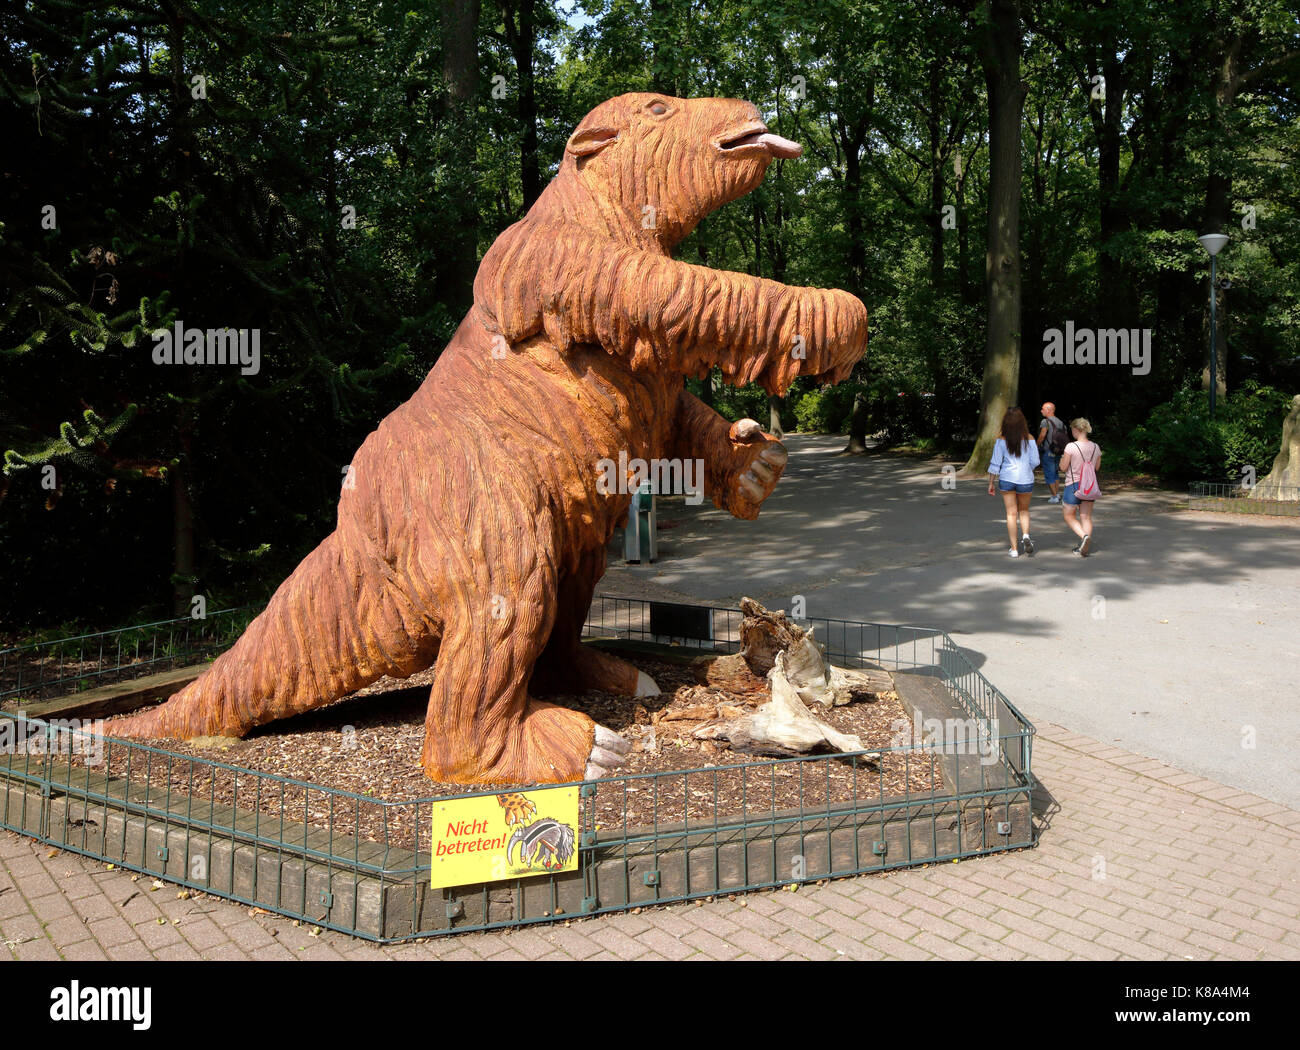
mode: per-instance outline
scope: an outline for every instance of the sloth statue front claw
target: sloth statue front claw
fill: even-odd
[[[756,518],[762,504],[775,488],[788,461],[788,449],[773,436],[764,432],[756,421],[743,419],[732,426],[730,436],[736,448],[737,462],[730,509],[735,516],[746,519]]]

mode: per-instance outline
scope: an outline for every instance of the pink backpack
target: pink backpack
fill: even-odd
[[[1080,500],[1093,501],[1099,498],[1101,494],[1093,461],[1089,459],[1082,462],[1079,468],[1079,479],[1076,490],[1076,498]],[[1076,443],[1077,448],[1082,460],[1082,448]]]

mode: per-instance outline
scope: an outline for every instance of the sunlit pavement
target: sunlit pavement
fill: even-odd
[[[1136,490],[1105,496],[1098,505],[1092,553],[1084,560],[1070,553],[1076,541],[1040,483],[1030,512],[1037,556],[1009,559],[1002,502],[987,494],[987,479],[944,482],[943,461],[890,456],[838,457],[844,438],[791,435],[791,463],[757,521],[739,521],[708,505],[688,507],[681,498],[660,502],[659,517],[676,526],[660,532],[660,560],[653,566],[624,565],[612,552],[604,592],[733,603],[746,594],[773,608],[789,608],[795,595],[804,596],[807,615],[926,626],[946,630],[983,672],[1034,722],[1050,722],[1294,808],[1300,803],[1300,518],[1270,520],[1178,511],[1179,494]]]
[[[793,436],[788,472],[757,522],[739,522],[711,508],[662,502],[661,560],[650,567],[612,563],[601,589],[610,594],[729,602],[746,593],[777,609],[802,594],[808,615],[916,624],[945,628],[1039,729],[1035,744],[1037,848],[972,860],[564,923],[380,947],[216,899],[180,895],[177,888],[0,832],[0,959],[345,959],[923,959],[927,958],[1300,959],[1300,816],[1295,763],[1300,525],[1177,513],[1177,495],[1137,492],[1107,496],[1099,509],[1095,555],[1078,560],[1057,507],[1034,500],[1035,558],[1009,559],[1000,505],[977,479],[945,488],[941,462],[886,456],[835,458],[843,439]]]

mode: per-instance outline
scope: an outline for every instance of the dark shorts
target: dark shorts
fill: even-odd
[[[1044,452],[1041,456],[1041,463],[1045,482],[1049,485],[1056,483],[1059,478],[1058,463],[1057,457],[1049,452]]]
[[[1033,483],[1019,484],[1009,482],[999,479],[999,487],[1000,491],[1005,492],[1031,493],[1033,489]]]

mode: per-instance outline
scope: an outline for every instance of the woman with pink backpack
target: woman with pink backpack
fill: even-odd
[[[1098,444],[1088,439],[1092,429],[1088,419],[1080,417],[1071,422],[1070,427],[1074,440],[1068,444],[1061,458],[1059,469],[1065,483],[1062,503],[1065,522],[1079,538],[1079,542],[1072,550],[1083,557],[1088,554],[1093,531],[1093,510],[1096,499],[1101,495],[1096,476],[1102,454]]]

